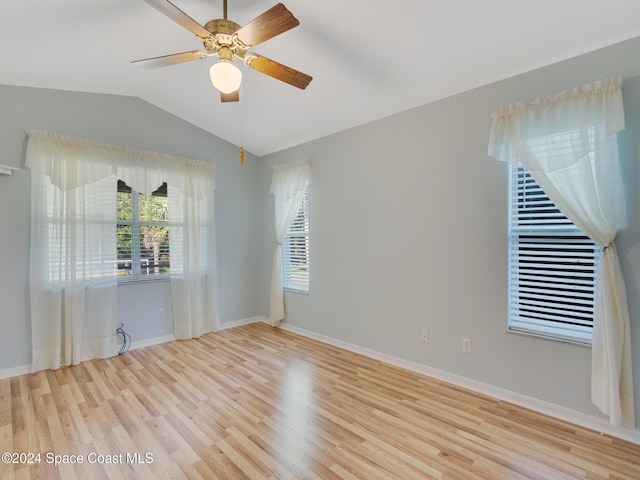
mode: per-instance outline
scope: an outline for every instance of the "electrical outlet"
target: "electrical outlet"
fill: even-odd
[[[311,313],[314,318],[317,314],[317,308],[316,306],[312,306],[311,309]]]
[[[421,332],[421,342],[424,343],[428,343],[429,341],[429,333],[427,329],[422,329]]]
[[[159,308],[158,311],[158,318],[161,319],[165,318],[165,312],[164,308]]]
[[[462,349],[463,353],[471,353],[471,339],[467,338],[463,338],[462,343]]]

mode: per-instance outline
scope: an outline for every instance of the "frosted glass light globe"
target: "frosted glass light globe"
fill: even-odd
[[[242,78],[242,72],[232,63],[227,60],[222,60],[210,67],[210,75],[213,86],[221,92],[227,94],[237,91],[240,86]]]

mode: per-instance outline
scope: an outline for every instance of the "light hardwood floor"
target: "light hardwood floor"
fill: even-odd
[[[1,479],[253,479],[490,479],[640,479],[640,446],[577,427],[337,348],[261,324],[254,324],[206,335],[197,340],[179,341],[132,351],[113,359],[88,361],[74,367],[0,380],[0,452],[41,454],[39,464],[0,464]],[[24,455],[16,460],[38,460]],[[71,462],[54,466],[53,461]]]

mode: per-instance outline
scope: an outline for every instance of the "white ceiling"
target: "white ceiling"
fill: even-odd
[[[129,65],[134,60],[202,48],[200,40],[141,0],[3,0],[0,4],[0,84],[5,84],[137,96],[236,145],[240,143],[240,117],[243,121],[243,143],[246,150],[260,156],[571,57],[640,35],[640,0],[284,0],[286,7],[301,21],[299,26],[251,50],[315,77],[304,92],[247,68],[243,68],[242,102],[223,105],[209,80],[208,69],[214,58],[152,70],[142,70]],[[174,4],[202,24],[222,16],[222,0],[173,0]],[[278,0],[229,0],[229,18],[242,26],[275,4]]]

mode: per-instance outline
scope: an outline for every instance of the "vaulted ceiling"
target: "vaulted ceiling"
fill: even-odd
[[[239,144],[241,118],[244,148],[259,156],[330,134],[640,35],[640,2],[636,0],[396,0],[284,0],[286,6],[301,24],[251,50],[313,76],[313,82],[303,91],[241,66],[244,74],[240,102],[223,104],[210,82],[208,71],[214,58],[144,71],[129,64],[133,60],[203,48],[201,40],[141,0],[24,0],[0,2],[0,84],[5,84],[137,96],[234,144]],[[175,5],[201,24],[222,16],[222,0],[172,0]],[[242,26],[275,4],[275,0],[229,0],[228,17]]]

